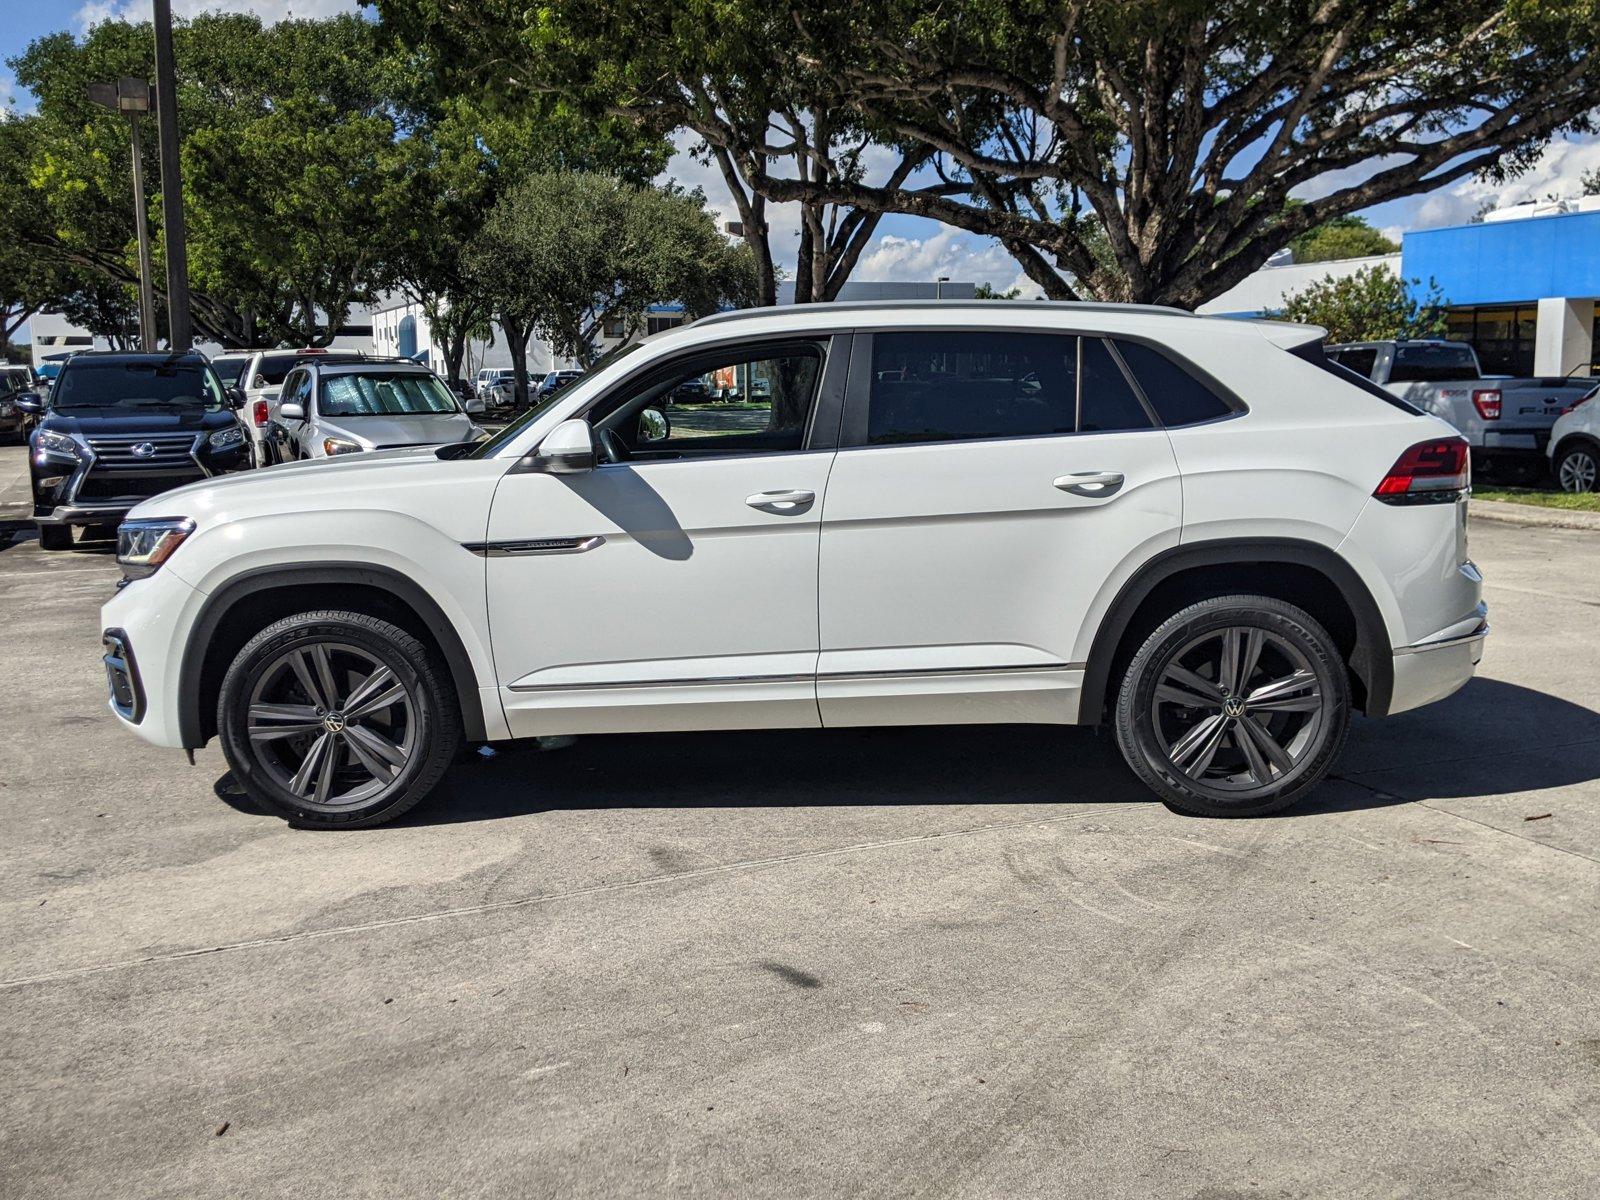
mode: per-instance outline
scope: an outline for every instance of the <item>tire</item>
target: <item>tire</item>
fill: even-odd
[[[39,547],[45,551],[61,551],[71,549],[74,544],[73,532],[70,525],[37,525]]]
[[[1348,730],[1350,705],[1347,668],[1331,636],[1305,611],[1272,597],[1243,594],[1206,599],[1181,610],[1153,631],[1134,655],[1120,686],[1115,714],[1115,736],[1122,755],[1135,774],[1172,808],[1195,816],[1261,816],[1292,805],[1319,784],[1339,755]],[[1230,645],[1234,663],[1232,684],[1223,679]],[[1245,658],[1253,662],[1241,682],[1237,668]]]
[[[446,668],[417,638],[385,620],[351,611],[321,610],[288,616],[263,629],[241,649],[223,677],[216,722],[225,756],[240,786],[263,808],[308,828],[367,828],[393,820],[428,796],[453,760],[462,735],[458,701]]]
[[[1563,492],[1573,493],[1592,492],[1600,489],[1600,449],[1593,443],[1585,441],[1576,441],[1562,448],[1554,464],[1554,474],[1557,484]]]

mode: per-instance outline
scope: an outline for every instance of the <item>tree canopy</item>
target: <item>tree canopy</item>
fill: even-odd
[[[700,195],[632,185],[614,176],[588,172],[533,173],[512,186],[495,205],[467,258],[495,307],[543,336],[558,353],[590,364],[606,325],[613,324],[627,337],[641,332],[647,305],[668,297],[682,302],[690,316],[706,315],[728,301],[747,300],[754,281],[747,253],[736,252],[720,234]]]
[[[1423,291],[1419,279],[1405,280],[1383,265],[1361,268],[1343,277],[1328,276],[1287,297],[1280,317],[1326,328],[1330,341],[1337,342],[1441,337],[1446,329],[1445,302],[1434,280]]]
[[[1473,174],[1505,175],[1526,167],[1557,132],[1592,129],[1600,77],[1591,64],[1600,33],[1596,0],[1403,0],[1383,6],[1336,0],[961,0],[931,8],[918,0],[845,0],[775,7],[750,0],[685,0],[669,6],[634,0],[554,0],[532,7],[501,0],[374,0],[386,19],[425,44],[449,46],[483,86],[510,103],[548,90],[687,129],[740,162],[750,190],[768,203],[832,204],[846,214],[913,213],[1001,241],[1048,296],[1082,294],[1193,306],[1232,287],[1295,237],[1374,204],[1428,191]],[[858,167],[876,154],[914,168],[897,178],[870,182],[859,169],[828,170],[829,154],[795,132],[796,123],[841,130],[870,143],[852,160]]]
[[[1338,260],[1396,253],[1400,247],[1376,229],[1363,217],[1352,215],[1333,219],[1293,239],[1290,244],[1295,262],[1306,263]]]

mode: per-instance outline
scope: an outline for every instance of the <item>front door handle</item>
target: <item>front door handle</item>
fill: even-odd
[[[1082,497],[1102,499],[1110,497],[1120,490],[1126,478],[1122,473],[1112,472],[1080,472],[1057,477],[1053,482],[1056,488]]]
[[[815,501],[815,492],[804,489],[793,489],[758,493],[748,496],[744,502],[750,507],[781,514],[797,513],[810,506]]]

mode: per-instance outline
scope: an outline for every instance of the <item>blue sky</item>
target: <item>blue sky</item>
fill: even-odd
[[[1010,256],[991,240],[973,237],[921,218],[890,216],[881,221],[877,237],[859,265],[855,277],[870,280],[898,279],[929,280],[942,275],[959,280],[991,283],[1002,289],[1019,283],[1033,291]],[[1397,239],[1402,230],[1465,223],[1489,196],[1506,203],[1550,194],[1572,194],[1583,171],[1600,168],[1600,138],[1556,142],[1529,173],[1504,188],[1467,179],[1431,194],[1377,206],[1365,213],[1373,224]],[[113,17],[143,18],[149,11],[149,0],[11,0],[0,26],[0,61],[16,56],[36,37],[64,28],[79,32],[97,20]],[[203,10],[250,10],[272,20],[287,16],[314,17],[358,9],[355,0],[174,0],[174,11],[182,16]],[[717,172],[680,153],[672,162],[668,173],[685,184],[701,186],[712,205],[730,220],[737,215]],[[780,257],[787,257],[792,268],[795,221],[791,206],[778,206],[771,217]],[[26,109],[29,98],[17,94],[9,68],[0,65],[0,104],[9,100]]]

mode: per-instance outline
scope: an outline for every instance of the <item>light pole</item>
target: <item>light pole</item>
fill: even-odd
[[[122,77],[117,83],[93,84],[87,88],[91,101],[113,111],[125,113],[129,120],[132,154],[132,172],[139,264],[139,309],[141,350],[154,351],[157,345],[151,254],[144,188],[140,115],[150,110],[150,90],[148,81],[135,77]]]
[[[942,300],[942,287],[945,282],[949,282],[951,277],[947,276],[938,276],[936,282],[936,300]]]
[[[170,0],[153,0],[153,12],[159,152],[161,170],[170,349],[178,354],[190,351],[192,343],[182,185],[179,158],[178,126]]]

